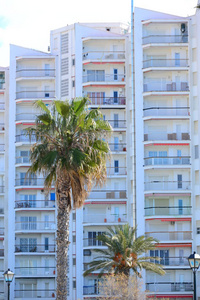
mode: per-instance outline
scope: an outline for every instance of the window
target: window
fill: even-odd
[[[119,120],[119,115],[118,114],[114,114],[114,128],[118,128],[119,126],[119,121],[118,118]]]
[[[73,288],[76,289],[76,281],[73,281]]]
[[[105,81],[105,71],[103,70],[87,70],[87,81]]]
[[[73,264],[75,267],[76,263],[76,258],[73,258]]]
[[[74,222],[76,219],[76,214],[75,211],[72,215],[72,218]]]
[[[49,239],[50,238],[46,237],[44,239],[44,245],[45,251],[48,251],[49,249]]]
[[[18,248],[19,247],[16,247],[16,251],[23,252],[36,252],[37,250],[37,239],[35,238],[20,238],[20,240],[19,251]]]
[[[75,58],[73,58],[72,61],[72,66],[75,66]]]
[[[114,104],[118,104],[118,91],[113,91]]]
[[[162,259],[160,260],[152,259],[151,262],[152,262],[164,265],[167,266],[165,265],[169,265],[169,250],[150,250],[150,256],[153,257],[158,257]]]
[[[119,138],[118,137],[114,137],[114,151],[118,151],[119,149]]]
[[[50,199],[51,201],[55,201],[55,193],[50,193]]]
[[[200,227],[197,227],[197,234],[200,234]]]
[[[73,243],[76,243],[76,235],[73,235]]]
[[[178,200],[179,211],[179,215],[182,215],[183,213],[183,200],[181,199]]]
[[[75,80],[72,80],[72,86],[74,89],[75,85]]]
[[[114,75],[114,80],[116,80],[117,82],[118,78],[118,69],[114,69],[113,71]]]
[[[45,76],[50,76],[50,64],[45,64]]]
[[[21,229],[24,230],[36,230],[37,228],[37,217],[29,216],[31,217],[25,216],[21,216],[20,219],[21,225]]]
[[[119,161],[118,160],[114,160],[114,173],[119,173]]]
[[[198,159],[199,157],[199,145],[195,145],[194,147],[195,153],[195,159]]]
[[[31,194],[27,195],[23,194],[20,194],[20,203],[17,203],[18,206],[21,207],[33,208],[37,207],[36,196],[37,195]]]
[[[177,176],[178,185],[178,189],[182,189],[182,176],[183,175],[179,174]]]
[[[88,232],[88,246],[94,246],[99,245],[97,246],[102,246],[103,244],[102,242],[97,240],[96,238],[104,233],[105,232]]]

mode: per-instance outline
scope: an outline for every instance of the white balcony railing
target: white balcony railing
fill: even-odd
[[[127,175],[127,171],[126,167],[107,167],[107,174],[108,176]]]
[[[98,61],[107,60],[118,60],[125,59],[125,51],[105,51],[101,50],[103,51],[92,51],[84,52],[83,55],[83,60],[100,60]]]
[[[176,140],[190,140],[190,134],[188,132],[180,133],[171,133],[163,131],[154,131],[156,132],[152,132],[146,133],[144,135],[144,141],[159,141]]]
[[[17,70],[16,73],[16,78],[23,77],[53,77],[55,76],[55,69],[20,69],[22,70]]]
[[[42,99],[55,98],[55,91],[49,90],[51,91],[24,91],[16,92],[16,99],[27,99],[25,98],[32,99],[40,99],[40,98]]]
[[[30,208],[55,208],[55,203],[56,205],[55,201],[51,200],[16,200],[15,203],[15,208],[25,209]]]
[[[143,37],[143,45],[153,43],[151,44],[156,43],[188,43],[188,36],[187,34],[184,34],[180,35],[150,35]]]
[[[127,198],[127,194],[126,190],[92,190],[89,195],[88,198],[89,199],[120,199],[125,199]]]
[[[83,83],[92,82],[120,82],[125,81],[125,74],[103,74],[105,75],[99,74],[101,75],[97,74],[92,75],[94,74],[90,75],[84,75],[83,78]]]
[[[151,292],[175,292],[179,293],[184,292],[192,292],[193,290],[193,284],[190,282],[148,282],[150,283],[146,283],[146,289]],[[181,296],[184,298],[184,295]]]
[[[190,190],[191,188],[191,182],[189,181],[161,181],[157,180],[159,181],[155,181],[145,182],[144,185],[145,191],[149,191],[153,190],[158,191],[166,191],[164,192],[175,190]]]
[[[18,231],[30,231],[47,230],[54,230],[56,229],[56,225],[55,222],[46,222],[39,221],[35,222],[16,222],[15,225],[15,230]]]
[[[178,117],[185,116],[189,116],[190,114],[189,107],[151,107],[143,109],[144,117],[153,116],[159,116],[159,117],[163,116]]]
[[[49,299],[56,298],[56,294],[54,289],[50,290],[51,289],[22,289],[16,289],[15,292],[15,299],[27,299],[31,298],[40,299]],[[30,283],[31,285],[31,282]]]
[[[18,113],[20,114],[16,114],[16,121],[23,120],[28,120],[35,121],[38,114],[34,113]]]
[[[180,240],[184,241],[187,240],[191,240],[192,238],[192,231],[159,231],[161,232],[155,231],[157,232],[153,231],[155,232],[148,232],[144,233],[149,237],[150,236],[160,241],[169,241]]]
[[[175,82],[163,80],[162,79],[159,81],[155,81],[145,82],[143,86],[143,91],[146,92],[165,92],[163,91],[170,92],[184,92],[189,91],[189,83],[187,82]]]
[[[55,275],[56,273],[56,268],[55,266],[53,267],[15,267],[15,275],[18,276],[40,276],[44,275],[46,276]]]
[[[143,208],[145,209],[145,216],[157,216],[161,215],[166,216],[174,216],[172,215],[178,216],[187,215],[191,215],[191,206],[162,206],[160,203],[160,206],[155,206],[147,207]]]
[[[170,157],[164,156],[166,157],[157,156],[159,157],[148,157],[144,158],[144,165],[146,166],[167,165],[190,165],[190,157],[188,156],[180,157],[174,156]]]
[[[102,97],[90,97],[88,96],[90,100],[88,103],[88,105],[99,105],[97,106],[104,105],[117,105],[115,106],[122,105],[126,105],[126,97],[122,96],[123,97],[106,97],[108,96]]]
[[[188,67],[188,59],[164,59],[156,58],[158,59],[153,58],[155,59],[151,59],[143,61],[143,68],[156,67]]]
[[[110,215],[100,214],[84,214],[83,217],[83,222],[86,223],[114,223],[127,222],[127,215],[125,214],[114,214]]]

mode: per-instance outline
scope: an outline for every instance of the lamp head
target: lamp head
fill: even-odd
[[[188,259],[190,267],[194,271],[198,269],[200,264],[200,255],[196,254],[196,252],[195,252],[189,256]]]
[[[3,273],[6,282],[10,283],[11,282],[12,282],[14,275],[14,274],[9,268],[5,273],[4,271],[4,275]]]

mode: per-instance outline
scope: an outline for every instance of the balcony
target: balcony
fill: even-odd
[[[95,74],[88,75],[84,75],[82,79],[83,81],[83,83],[94,82],[105,82],[109,83],[110,82],[115,83],[119,82],[121,83],[125,81],[125,74],[99,74],[95,73]]]
[[[178,216],[191,215],[191,211],[192,207],[190,206],[154,206],[156,207],[152,206],[154,207],[145,207],[145,216],[173,216]]]
[[[28,157],[24,156],[19,156],[21,157],[16,157],[16,164],[30,164],[30,157],[26,156]]]
[[[100,293],[98,285],[95,285],[91,286],[83,286],[83,295],[98,295]]]
[[[190,116],[190,114],[189,107],[151,107],[143,109],[143,116],[146,117],[176,117],[180,118],[181,117],[186,117]]]
[[[163,131],[154,131],[156,132],[151,132],[147,134],[146,132],[144,135],[144,141],[178,141],[189,141],[190,139],[190,134],[188,132],[180,133],[170,133]]]
[[[48,100],[49,98],[52,99],[50,98],[55,98],[55,91],[19,91],[21,92],[16,92],[16,100],[21,99],[41,99]]]
[[[126,190],[92,190],[89,195],[88,199],[94,199],[92,200],[99,199],[126,199],[127,197],[127,195]]]
[[[56,245],[54,244],[49,244],[45,245],[45,244],[27,245],[29,244],[25,245],[15,245],[15,253],[55,253],[56,249]]]
[[[44,208],[46,209],[51,208],[55,208],[55,201],[51,200],[18,200],[16,201],[15,202],[15,208],[18,209],[25,209],[29,208],[32,209],[38,208],[36,209]]]
[[[125,51],[105,51],[101,50],[103,51],[92,51],[84,52],[83,55],[83,61],[88,60],[93,60],[97,61],[108,60],[125,60]]]
[[[172,266],[176,267],[178,266],[182,267],[186,266],[189,267],[188,258],[186,257],[159,257],[162,259],[158,261],[154,261],[153,259],[153,262],[160,264],[167,267],[168,266]]]
[[[35,222],[16,222],[15,225],[15,230],[18,231],[24,231],[22,232],[29,231],[37,231],[44,230],[44,231],[53,230],[53,232],[56,228],[56,226],[55,222],[47,222],[37,221]]]
[[[45,179],[43,178],[23,178],[21,179],[16,179],[15,181],[15,185],[18,186],[42,186],[43,188]]]
[[[16,143],[19,142],[27,142],[31,143],[36,142],[36,136],[33,134],[31,137],[31,139],[28,135],[22,134],[18,134],[20,135],[16,135]]]
[[[163,80],[157,81],[153,81],[153,80],[150,82],[145,82],[143,86],[143,91],[144,93],[149,92],[189,92],[189,83],[187,82],[175,82]]]
[[[51,276],[55,276],[56,272],[56,268],[55,266],[53,267],[15,267],[15,276],[20,276],[24,277],[29,276],[47,276],[47,277]]]
[[[150,292],[187,292],[193,292],[193,284],[190,282],[153,282],[149,282],[151,283],[146,283],[146,290],[148,290]],[[184,299],[184,294],[183,297]]]
[[[119,130],[124,129],[126,129],[126,120],[107,120],[113,128],[114,130],[119,129]]]
[[[126,104],[126,98],[124,97],[89,97],[90,99],[88,103],[88,105],[99,106],[109,105],[116,106],[125,106]]]
[[[16,114],[16,121],[25,120],[35,121],[38,114],[34,113],[18,113],[20,114]]]
[[[189,60],[187,59],[161,59],[157,58],[159,59],[151,59],[143,61],[143,68],[153,68],[151,67],[160,68],[169,68],[167,67],[174,68],[179,68],[190,67],[188,66]]]
[[[123,175],[123,176],[127,175],[127,171],[126,167],[107,167],[107,174],[108,178],[110,176],[119,176]]]
[[[126,143],[109,143],[110,150],[113,152],[126,152]]]
[[[184,34],[182,35],[150,35],[143,37],[143,41],[142,43],[143,45],[150,44],[160,44],[158,43],[165,44],[171,44],[184,43],[182,44],[188,43],[188,35]]]
[[[155,157],[148,157],[144,158],[144,166],[164,166],[177,165],[179,166],[190,165],[190,156],[181,156],[183,157],[172,156],[168,157],[168,156],[159,156]]]
[[[27,289],[20,290],[22,289],[17,290],[16,288],[15,293],[15,298],[26,299],[33,298],[38,299],[38,298],[47,300],[45,299],[51,298],[51,299],[56,297],[56,294],[54,289],[33,289],[25,290]]]
[[[122,222],[127,222],[127,215],[125,214],[118,215],[114,214],[110,215],[102,214],[84,214],[83,217],[83,223],[112,223],[116,224]]]
[[[84,238],[83,241],[83,247],[103,247],[101,246],[105,247],[105,243],[104,245],[101,241],[99,241],[95,238]]]
[[[161,242],[162,241],[183,241],[192,240],[192,231],[160,231],[152,232],[145,232],[146,236],[148,237],[152,237],[156,239]]]
[[[152,191],[150,190],[159,191],[166,191],[164,192],[173,191],[180,191],[185,190],[183,191],[190,190],[191,188],[191,182],[189,181],[161,181],[157,180],[159,181],[155,181],[145,182],[144,185],[145,191]]]
[[[4,102],[0,102],[0,110],[5,110],[5,103]]]
[[[25,78],[28,77],[43,77],[47,78],[50,77],[55,77],[55,69],[20,69],[22,70],[17,70],[16,73],[16,78],[25,77]]]

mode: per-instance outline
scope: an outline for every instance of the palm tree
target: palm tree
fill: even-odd
[[[105,272],[109,273],[120,274],[124,274],[129,276],[131,269],[138,277],[142,277],[141,273],[142,269],[149,270],[158,274],[164,275],[165,273],[160,264],[156,264],[150,261],[153,260],[159,260],[159,257],[154,257],[146,256],[147,252],[156,248],[155,242],[156,244],[158,241],[151,237],[140,236],[136,238],[135,237],[136,228],[132,228],[128,224],[121,226],[107,227],[107,231],[103,235],[98,236],[98,240],[102,242],[108,249],[94,249],[93,251],[100,254],[100,256],[94,258],[92,262],[88,263],[89,269],[84,272],[83,276],[88,276],[91,272],[95,271],[100,270],[99,277],[101,277]]]
[[[87,109],[87,98],[80,98],[72,101],[71,105],[68,101],[55,100],[49,108],[40,100],[36,102],[37,107],[41,109],[42,113],[36,118],[36,127],[26,128],[30,139],[34,136],[36,142],[31,149],[30,159],[32,164],[27,174],[32,174],[43,173],[45,178],[44,185],[48,192],[53,184],[55,185],[57,206],[57,237],[56,241],[57,245],[57,300],[63,300],[67,299],[67,256],[69,244],[69,222],[70,212],[72,208],[80,208],[83,204],[94,184],[100,186],[105,182],[106,176],[106,158],[109,151],[108,143],[103,140],[111,130],[110,124],[102,119],[102,115],[99,110],[91,110]]]

